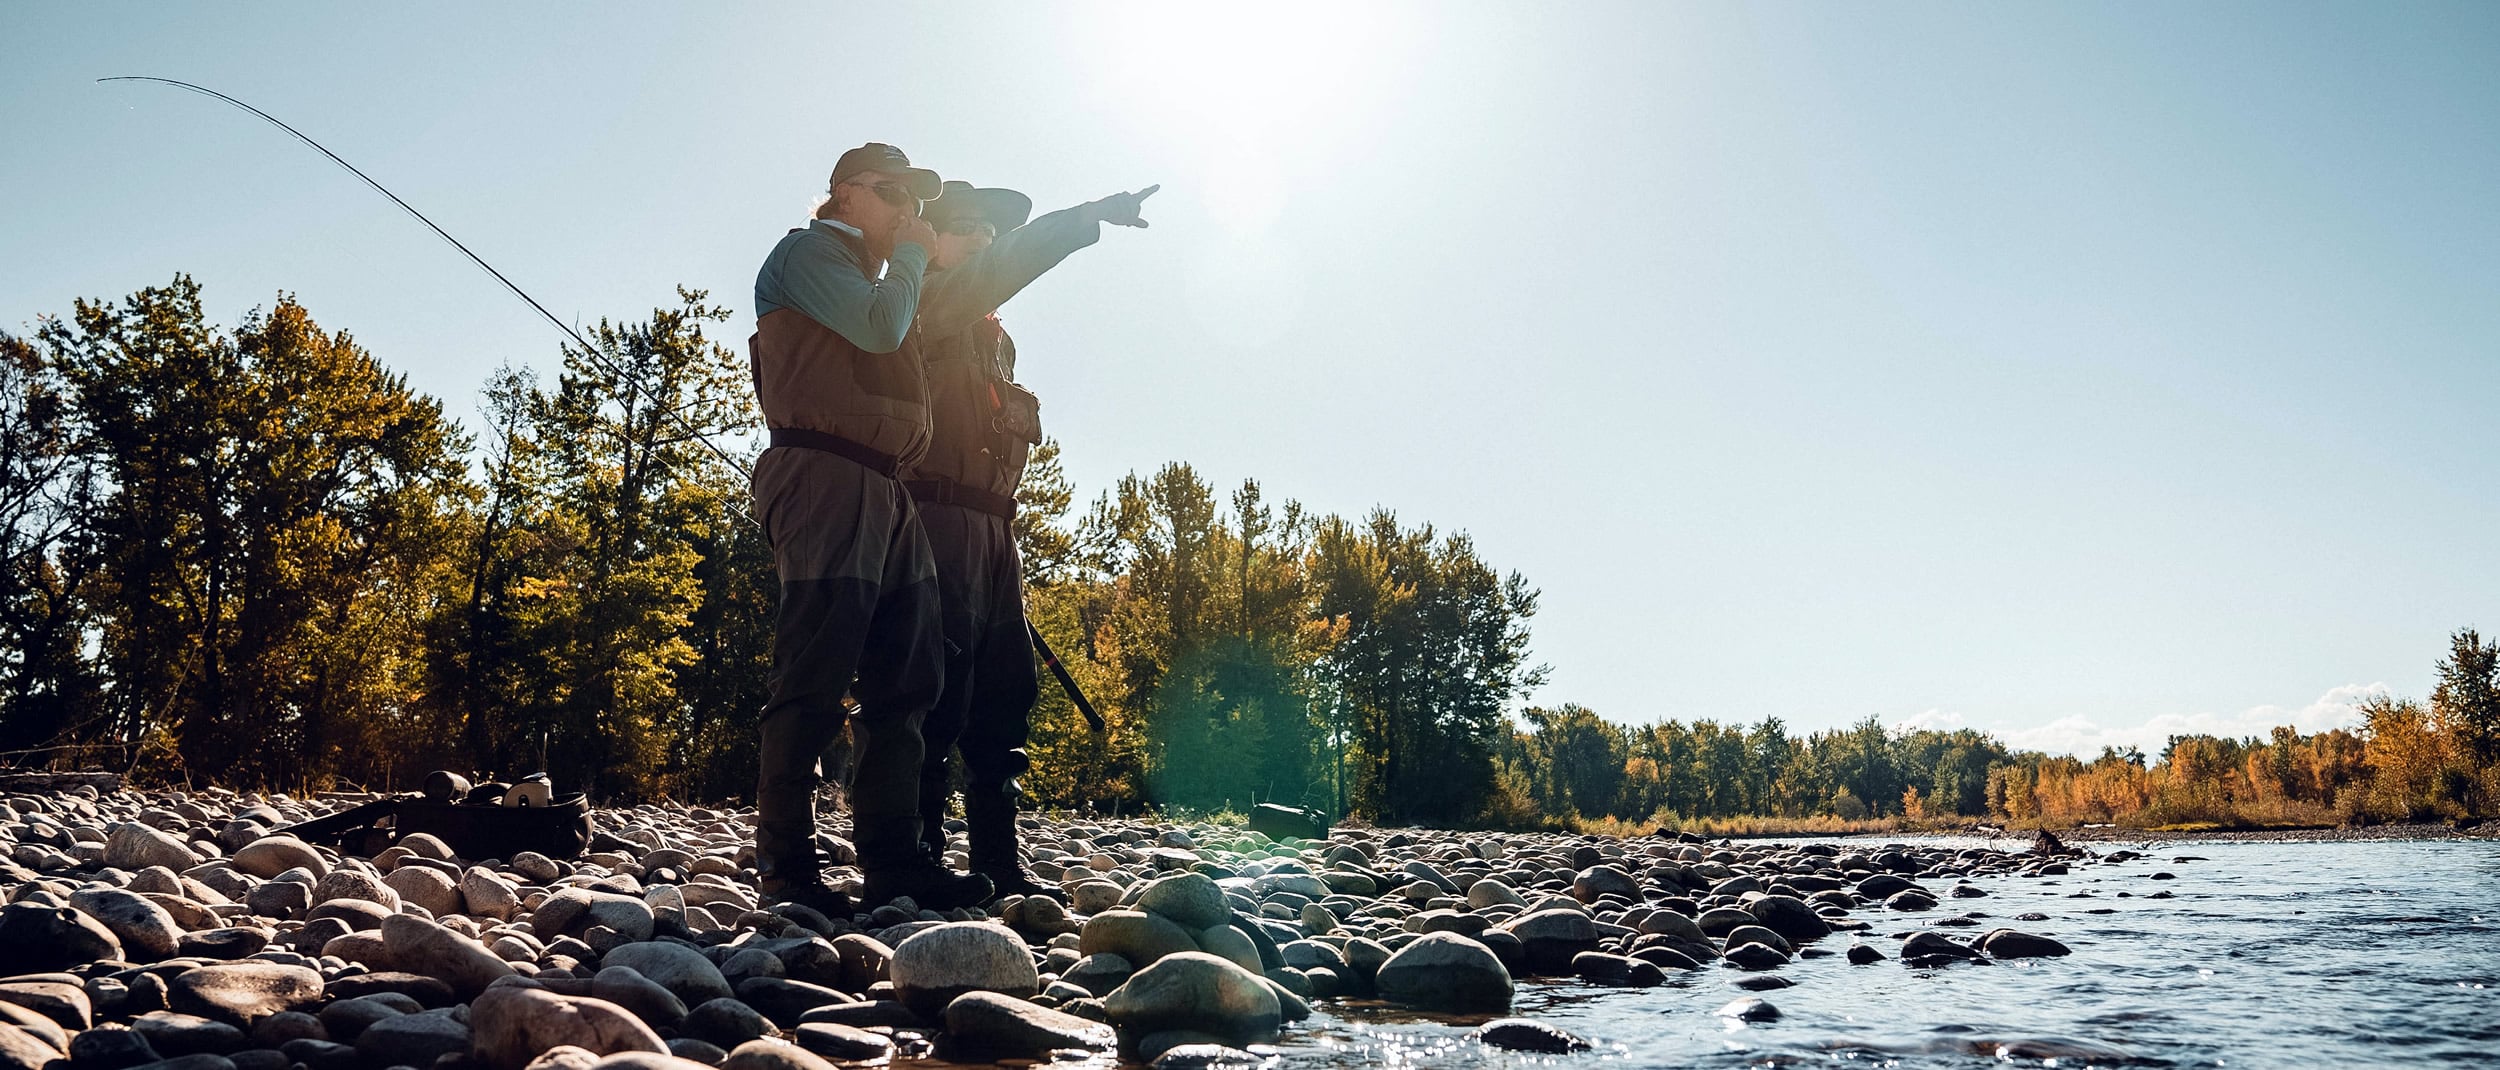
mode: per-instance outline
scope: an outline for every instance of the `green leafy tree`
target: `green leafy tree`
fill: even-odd
[[[93,464],[77,442],[72,399],[47,353],[22,339],[0,333],[0,750],[29,758],[80,761],[101,750],[118,752],[114,740],[90,738],[100,718],[103,682],[80,648],[91,621],[80,598],[93,567],[89,517],[96,489]]]

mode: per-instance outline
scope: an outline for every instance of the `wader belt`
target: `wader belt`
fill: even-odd
[[[895,478],[901,466],[899,458],[875,450],[865,445],[826,432],[795,428],[771,428],[769,441],[771,446],[803,448],[834,454],[862,465],[890,479]]]
[[[946,504],[959,506],[1011,521],[1016,513],[1016,501],[1010,496],[990,492],[948,480],[913,480],[904,482],[915,501],[927,504]]]

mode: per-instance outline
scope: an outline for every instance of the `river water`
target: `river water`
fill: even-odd
[[[2304,843],[2166,843],[2135,863],[2084,866],[2061,878],[1973,877],[1990,894],[1915,914],[1859,910],[1886,962],[1854,967],[1841,956],[1800,960],[1778,970],[1796,986],[1759,994],[1784,1012],[1778,1021],[1738,1024],[1713,1012],[1748,993],[1729,986],[1739,971],[1712,967],[1650,989],[1606,988],[1572,982],[1523,985],[1511,1013],[1563,1027],[1597,1042],[1591,1054],[1538,1057],[1490,1049],[1467,1038],[1474,1019],[1426,1019],[1379,1005],[1326,1004],[1279,1043],[1282,1067],[1735,1067],[2222,1066],[2227,1067],[2500,1066],[2500,842],[2461,840]],[[1979,928],[1948,930],[1963,939],[2002,925],[2057,938],[2074,951],[2068,957],[1914,971],[1896,960],[1894,936],[1961,913],[1986,914]],[[1828,936],[1819,946],[1845,950],[1852,936]],[[2015,915],[2037,911],[2049,920],[2017,923]]]

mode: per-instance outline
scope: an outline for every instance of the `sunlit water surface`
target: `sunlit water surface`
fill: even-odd
[[[1524,985],[1512,1010],[1595,1040],[1595,1053],[1536,1057],[1486,1048],[1467,1037],[1476,1019],[1427,1020],[1380,1005],[1326,1004],[1279,1043],[1281,1067],[1734,1066],[2500,1066],[2500,842],[2440,841],[2324,843],[2169,843],[2131,864],[2082,866],[2063,878],[1979,877],[1987,898],[1950,899],[1928,913],[1857,912],[1876,927],[1861,937],[1888,955],[1883,963],[1852,967],[1842,956],[1800,960],[1777,971],[1796,986],[1760,993],[1784,1013],[1776,1022],[1735,1024],[1713,1012],[1748,993],[1728,985],[1740,973],[1720,967],[1690,974],[1657,989],[1614,989],[1569,982]],[[2002,924],[2057,938],[2074,951],[2069,957],[1914,971],[1891,957],[1897,935],[1961,913],[1984,915],[1978,928],[1945,930],[1967,938]],[[1852,938],[1840,933],[1818,944],[1839,952]],[[2049,920],[2017,923],[2014,916],[2036,910]]]

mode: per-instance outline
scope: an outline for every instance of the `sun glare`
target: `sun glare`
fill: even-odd
[[[1093,74],[1106,106],[1138,123],[1142,134],[1174,149],[1177,162],[1198,171],[1195,189],[1219,220],[1237,229],[1260,230],[1282,210],[1282,186],[1290,184],[1297,161],[1317,161],[1322,153],[1336,151],[1379,110],[1386,73],[1397,69],[1395,53],[1404,49],[1396,8],[1374,6],[1277,4],[1255,7],[1169,4],[1095,8],[1083,37],[1104,45]]]

